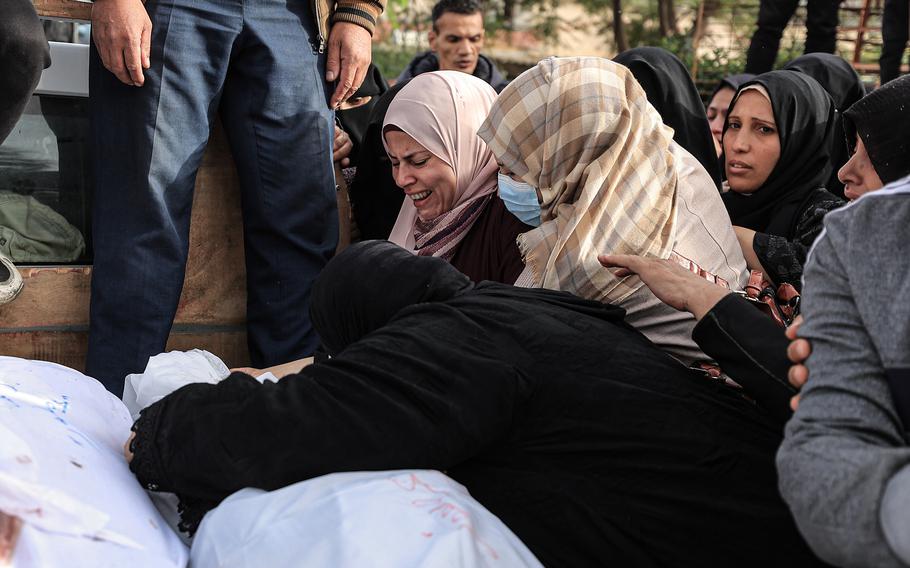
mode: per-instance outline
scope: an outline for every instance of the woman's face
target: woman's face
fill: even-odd
[[[714,138],[716,150],[719,157],[722,152],[722,145],[723,128],[727,115],[729,105],[735,95],[735,91],[729,87],[723,87],[716,92],[712,98],[706,110],[711,132]]]
[[[734,192],[747,194],[758,190],[767,180],[780,157],[780,140],[770,101],[760,93],[754,90],[742,92],[727,118],[728,127],[723,139],[723,145],[725,156],[725,170],[730,188]]]
[[[392,130],[384,134],[396,184],[401,188],[417,209],[417,215],[421,220],[428,221],[452,210],[456,202],[456,190],[457,184],[454,170],[441,159],[428,150],[409,135],[401,131]]]
[[[854,154],[838,172],[838,179],[845,185],[844,192],[846,198],[851,201],[866,193],[877,190],[884,186],[876,171],[866,150],[861,138],[857,136]]]

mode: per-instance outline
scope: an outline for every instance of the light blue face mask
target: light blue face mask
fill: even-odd
[[[498,173],[498,193],[504,204],[509,211],[525,224],[535,227],[541,225],[541,210],[536,189],[528,184],[513,180],[510,176]]]

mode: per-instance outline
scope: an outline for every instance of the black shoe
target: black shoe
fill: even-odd
[[[0,253],[0,305],[11,302],[18,294],[21,290],[23,286],[21,275],[11,261]]]

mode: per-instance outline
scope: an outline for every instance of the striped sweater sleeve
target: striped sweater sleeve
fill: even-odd
[[[339,0],[336,5],[332,20],[333,24],[339,22],[347,22],[359,25],[367,29],[371,34],[374,32],[377,21],[384,9],[387,0]]]

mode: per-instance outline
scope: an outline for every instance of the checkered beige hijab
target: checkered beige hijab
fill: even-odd
[[[675,239],[677,172],[669,149],[673,131],[666,127],[627,68],[601,58],[547,58],[515,79],[498,97],[479,133],[502,164],[541,192],[542,225],[518,237],[519,248],[537,286],[568,291],[589,299],[619,303],[642,285],[637,276],[619,279],[597,262],[597,254],[632,254],[668,259]]]

